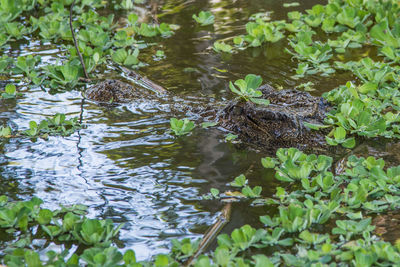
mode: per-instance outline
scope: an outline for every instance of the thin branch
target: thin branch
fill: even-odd
[[[150,1],[151,5],[151,13],[153,20],[154,23],[159,24],[158,18],[157,17],[157,13],[158,5],[157,0],[152,0]]]
[[[188,261],[184,263],[184,266],[187,267],[191,265],[205,250],[215,239],[219,233],[229,221],[231,214],[232,204],[233,203],[229,202],[224,205],[221,214],[217,220],[217,221],[212,227],[208,229],[203,238],[197,250],[193,255]]]
[[[79,50],[79,48],[76,39],[72,23],[72,18],[73,8],[76,0],[74,0],[71,5],[70,8],[70,15],[69,19],[70,29],[72,34],[73,42],[74,40],[74,45],[76,49],[78,55],[82,66],[83,68],[84,74],[86,79],[90,79],[89,78],[84,61],[82,56]]]

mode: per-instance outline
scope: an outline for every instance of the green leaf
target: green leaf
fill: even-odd
[[[215,43],[214,41],[213,48],[216,52],[220,52],[231,53],[233,52],[233,47],[230,45],[220,41],[216,41]]]
[[[264,168],[274,168],[277,163],[276,159],[270,157],[266,157],[261,159],[261,162]]]
[[[132,55],[128,55],[124,61],[123,64],[127,66],[137,65],[139,62],[138,58],[136,56]]]
[[[206,128],[212,127],[218,125],[218,122],[203,122],[201,125],[201,127],[205,129]]]
[[[131,25],[135,25],[137,22],[139,18],[139,17],[136,13],[132,13],[130,14],[129,14],[127,18],[128,18],[128,20]]]
[[[5,92],[10,95],[15,95],[16,91],[16,86],[13,84],[8,83],[5,88]]]
[[[7,137],[11,136],[11,129],[10,127],[6,127],[0,126],[0,137]]]
[[[400,48],[400,41],[398,38],[394,37],[391,31],[388,26],[388,22],[387,20],[383,20],[378,24],[372,27],[370,31],[370,33],[371,37],[375,39],[378,43],[396,48]]]
[[[248,74],[247,76],[246,74],[245,81],[247,85],[247,88],[254,89],[258,89],[259,87],[262,83],[262,78],[260,76],[252,74]]]
[[[354,137],[350,137],[352,138],[345,139],[342,143],[342,146],[346,148],[353,148],[355,146],[356,142]]]
[[[379,86],[375,83],[371,82],[366,82],[368,83],[365,83],[361,86],[358,87],[358,91],[364,94],[366,94],[372,91],[376,91],[378,87]]]
[[[37,129],[38,127],[37,123],[34,121],[30,121],[29,124],[30,129]]]
[[[236,187],[242,187],[246,185],[247,184],[247,180],[245,176],[243,174],[239,175],[239,176],[235,178],[234,182],[231,182],[230,185]]]
[[[59,70],[60,70],[63,76],[65,81],[68,82],[76,81],[79,77],[79,68],[78,66],[70,65],[61,65],[60,67],[59,65]]]
[[[45,209],[41,209],[39,212],[37,219],[38,223],[42,225],[44,225],[49,224],[53,217],[53,214],[51,210]]]
[[[178,136],[187,134],[195,127],[194,122],[191,121],[186,118],[183,120],[179,120],[175,118],[171,118],[170,121],[170,125],[171,129],[174,133],[174,134]]]
[[[252,98],[249,98],[251,102],[255,103],[255,104],[268,106],[270,103],[271,102],[267,99],[255,98],[250,97]]]
[[[342,127],[337,127],[336,129],[335,127],[334,134],[335,140],[338,141],[344,140],[346,136],[346,130]]]
[[[119,49],[113,53],[112,56],[113,61],[120,64],[123,64],[128,55],[127,51],[124,49]]]
[[[230,83],[229,81],[229,87],[232,92],[238,95],[241,95],[241,92],[238,90],[236,88],[231,81]]]
[[[24,256],[27,266],[28,267],[39,267],[43,266],[40,259],[39,254],[35,252],[30,250],[26,250]]]
[[[214,23],[214,20],[215,16],[209,11],[201,11],[198,16],[194,14],[193,13],[192,17],[195,21],[203,26],[209,25]]]
[[[27,230],[29,219],[28,221],[28,217],[26,214],[22,216],[18,219],[18,226],[21,230],[25,231]]]
[[[247,95],[248,91],[248,86],[246,81],[242,79],[238,79],[240,80],[236,80],[234,84],[239,87],[240,91],[240,95],[244,95],[249,96]]]
[[[134,251],[130,249],[126,251],[123,257],[124,263],[127,265],[131,264],[136,263],[136,256]]]
[[[293,3],[285,3],[284,2],[283,7],[287,8],[291,7],[295,7],[300,6],[300,3],[296,2],[291,2]]]
[[[252,189],[251,187],[247,186],[246,186],[242,188],[242,194],[246,196],[246,197],[253,198],[260,197],[260,192],[261,194],[262,188],[260,186],[256,186]]]
[[[284,182],[293,182],[294,180],[284,173],[279,171],[277,171],[275,175],[276,179],[277,179]]]
[[[238,135],[232,134],[233,133],[229,133],[225,136],[225,140],[227,141],[231,141],[234,140],[238,138]]]
[[[325,125],[315,124],[307,122],[303,122],[304,126],[305,126],[311,129],[315,130],[324,129],[332,126],[330,125]]]
[[[334,146],[338,145],[338,142],[334,139],[327,136],[324,138],[326,138],[326,142],[330,145]]]
[[[211,195],[215,198],[218,198],[220,191],[219,190],[215,188],[211,188],[210,191]]]
[[[228,266],[228,264],[230,260],[230,253],[228,249],[224,247],[217,247],[214,253],[215,261],[216,264],[218,264],[218,266]]]

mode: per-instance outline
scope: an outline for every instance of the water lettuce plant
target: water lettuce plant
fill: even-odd
[[[235,45],[233,49],[243,49],[275,42],[286,38],[288,46],[285,50],[298,62],[298,66],[295,70],[294,78],[299,79],[309,75],[329,76],[338,71],[346,71],[359,78],[358,82],[351,81],[328,92],[322,96],[335,106],[328,114],[324,125],[334,127],[326,139],[329,144],[334,145],[340,144],[351,149],[355,144],[354,135],[369,137],[375,137],[379,136],[388,138],[399,137],[397,124],[398,120],[397,113],[391,110],[399,110],[397,98],[400,73],[398,66],[399,60],[399,33],[397,26],[399,22],[400,8],[397,1],[367,1],[331,0],[325,5],[317,4],[303,13],[296,11],[288,12],[288,20],[280,21],[266,21],[259,18],[246,24],[247,35],[232,38]],[[373,59],[366,57],[344,62],[339,60],[341,54],[350,53],[356,49],[369,49],[370,43],[376,47],[383,60]],[[317,36],[317,31],[324,33]]]
[[[68,22],[70,14],[68,8],[71,7],[72,1],[49,3],[45,1],[39,1],[37,8],[41,9],[43,12],[28,14],[26,21],[22,22],[17,17],[22,12],[31,10],[36,6],[30,2],[22,0],[14,1],[4,0],[1,4],[2,23],[3,27],[0,27],[0,48],[17,39],[31,38],[54,43],[61,46],[66,46],[67,50],[61,49],[56,65],[47,63],[41,64],[41,56],[20,56],[12,66],[12,75],[24,74],[24,78],[30,83],[54,90],[71,89],[78,84],[78,80],[86,71],[90,73],[95,72],[97,66],[111,59],[116,63],[131,67],[140,65],[138,59],[139,49],[147,47],[146,40],[136,40],[132,35],[147,37],[153,37],[157,36],[170,37],[179,26],[165,23],[155,24],[139,23],[137,14],[130,14],[126,27],[116,27],[113,15],[101,16],[93,9],[86,11],[87,7],[95,8],[104,6],[98,0],[88,1],[77,1],[76,5],[72,5],[73,14],[79,14],[76,19],[70,20],[77,37],[77,46],[83,57],[83,61],[86,68],[82,69],[81,64],[75,64],[79,56],[68,44],[73,38]],[[0,72],[8,70],[10,63],[0,60]]]
[[[26,242],[22,238],[7,249],[12,251],[3,257],[2,262],[8,266],[44,266],[65,266],[66,263],[78,266],[79,258],[88,264],[94,264],[106,263],[110,264],[101,266],[116,266],[112,264],[124,262],[129,266],[135,266],[136,260],[133,250],[127,250],[123,256],[116,247],[110,246],[112,240],[118,233],[122,225],[115,227],[111,220],[105,220],[89,219],[84,216],[86,208],[79,205],[68,207],[63,207],[57,210],[52,210],[41,208],[42,200],[35,197],[27,201],[9,201],[5,195],[0,196],[0,228],[6,229],[8,233],[18,230],[25,232],[30,231],[35,227],[39,226],[44,230],[38,235],[31,235]],[[62,241],[70,241],[88,246],[80,256],[74,253],[70,253],[66,250],[59,252],[47,251],[47,262],[42,262],[38,253],[29,249],[30,243],[30,238],[42,238],[49,234],[51,239],[56,238]]]
[[[0,137],[10,137],[11,135],[11,128],[7,126],[6,127],[2,126],[0,126]]]
[[[277,150],[276,157],[262,158],[262,166],[272,170],[279,185],[272,197],[266,198],[261,187],[251,185],[244,175],[236,177],[230,185],[242,191],[235,194],[254,204],[273,206],[259,220],[264,226],[258,229],[245,225],[219,237],[216,249],[199,256],[194,262],[194,266],[314,266],[337,265],[370,266],[374,265],[391,266],[400,263],[400,245],[383,241],[376,235],[371,216],[400,208],[399,186],[400,166],[387,168],[382,159],[347,157],[343,170],[336,169],[331,157],[304,153],[294,148]],[[255,14],[246,25],[246,34],[232,38],[233,44],[217,41],[212,45],[215,51],[229,52],[279,42],[287,44],[287,51],[298,64],[295,76],[298,80],[309,75],[329,76],[335,72],[346,72],[356,78],[323,95],[333,105],[323,125],[306,124],[311,129],[330,128],[331,132],[325,137],[328,143],[352,148],[355,144],[355,136],[400,138],[399,117],[399,84],[400,70],[398,66],[400,57],[399,26],[400,9],[398,1],[352,0],[331,0],[325,5],[318,4],[302,13],[298,11],[290,12],[286,21],[268,21],[269,16]],[[80,266],[179,266],[196,252],[199,242],[185,239],[172,242],[171,253],[158,255],[147,262],[137,262],[134,251],[121,252],[113,243],[121,226],[115,226],[111,221],[86,218],[82,207],[63,208],[52,210],[40,208],[41,200],[36,198],[26,201],[8,201],[7,197],[0,196],[0,227],[14,239],[8,243],[1,262],[8,266]],[[72,1],[54,1],[0,0],[0,49],[6,49],[16,40],[22,41],[26,38],[63,45],[57,53],[59,61],[49,63],[40,56],[22,55],[13,59],[3,55],[0,60],[0,72],[7,77],[18,78],[25,85],[31,84],[59,90],[75,87],[83,73],[76,50],[71,46],[72,35],[67,23],[68,7]],[[105,1],[95,0],[79,1],[73,9],[79,15],[72,21],[78,37],[78,49],[82,54],[89,73],[94,77],[100,72],[95,68],[114,64],[132,67],[139,65],[139,51],[151,45],[147,40],[157,36],[170,37],[177,28],[175,24],[155,24],[139,22],[137,14],[129,14],[126,25],[114,24],[113,16],[103,17],[92,8],[103,7]],[[57,114],[53,117],[39,122],[31,121],[27,130],[22,133],[30,137],[71,134],[81,126],[77,118],[67,120],[64,114]],[[268,104],[258,89],[262,82],[260,76],[251,75],[229,84],[230,90],[244,100],[263,105]],[[46,257],[32,250],[35,239],[73,244],[63,247],[64,251],[47,251]],[[189,134],[195,124],[187,119],[179,120],[172,118],[171,129],[177,135]],[[351,54],[359,47],[368,51],[376,50],[378,56],[341,60],[345,54]],[[1,98],[15,98],[18,94],[14,85],[7,84]],[[195,18],[201,24],[211,23],[212,14],[201,13]],[[0,126],[0,137],[10,137],[12,132],[10,127]],[[133,9],[133,1],[120,1],[120,7]],[[214,199],[224,197],[216,188],[210,190]]]
[[[53,136],[55,135],[68,136],[74,133],[76,130],[81,128],[82,126],[78,121],[77,117],[67,120],[65,114],[61,114],[59,113],[50,118],[43,120],[38,123],[35,121],[29,121],[29,129],[21,133],[30,137],[34,137],[41,136],[45,137],[49,135]]]
[[[19,56],[13,66],[12,71],[13,74],[24,74],[27,80],[31,80],[32,82],[36,84],[39,82],[38,78],[39,74],[36,69],[41,60],[40,56],[35,56],[29,55],[27,56]]]
[[[230,45],[223,42],[217,41],[213,43],[213,49],[217,52],[219,52],[232,53],[233,49],[234,48]]]
[[[239,136],[232,133],[229,133],[225,135],[225,140],[228,141],[232,141],[237,139],[238,137]]]
[[[82,66],[80,64],[76,59],[71,61],[67,61],[62,64],[58,65],[48,65],[43,68],[44,72],[48,79],[44,83],[48,86],[53,89],[66,88],[72,88],[78,84],[78,79],[82,76],[83,70]]]
[[[335,146],[339,144],[342,144],[343,147],[349,148],[353,148],[355,145],[356,144],[355,139],[354,137],[346,138],[346,130],[342,127],[338,126],[340,127],[336,127],[333,132],[333,138],[326,136],[326,140],[328,144]]]
[[[178,136],[185,135],[191,132],[195,126],[194,123],[186,118],[182,120],[174,118],[171,118],[170,121],[170,125],[171,129],[174,133],[174,134]]]
[[[291,186],[276,187],[276,192],[267,204],[277,206],[278,213],[262,215],[259,220],[266,226],[256,229],[247,224],[234,230],[229,234],[218,235],[218,244],[215,250],[199,256],[193,262],[193,266],[211,266],[212,262],[221,266],[260,266],[328,264],[339,263],[354,266],[382,264],[387,266],[395,264],[400,260],[400,247],[381,240],[375,233],[370,214],[396,209],[400,206],[400,199],[397,195],[400,173],[400,166],[385,169],[385,163],[382,159],[349,157],[341,173],[333,174],[333,160],[329,156],[306,154],[294,148],[277,150],[276,157],[267,157],[262,160],[263,167],[276,169],[276,178]],[[48,262],[71,263],[82,261],[89,264],[102,264],[109,267],[118,264],[122,266],[162,266],[166,265],[178,266],[194,254],[199,244],[199,240],[193,241],[186,239],[173,241],[171,253],[158,255],[148,262],[137,262],[134,251],[128,250],[123,254],[109,242],[104,242],[107,236],[114,236],[119,228],[114,228],[110,222],[84,218],[80,208],[71,208],[52,211],[40,208],[42,201],[36,198],[22,202],[10,202],[3,195],[0,199],[0,227],[7,229],[20,229],[28,232],[36,223],[45,229],[58,228],[62,231],[51,237],[86,244],[90,247],[81,252],[48,252]],[[44,263],[35,252],[26,248],[29,243],[25,243],[22,247],[16,248],[2,260],[9,266],[16,266],[27,262]],[[232,185],[246,188],[246,178],[242,175],[236,178]],[[265,250],[265,254],[256,254],[259,249],[278,247],[283,249]],[[247,254],[250,249],[256,253]],[[45,235],[50,231],[44,230]]]
[[[95,245],[109,246],[111,242],[112,237],[116,236],[123,224],[120,224],[118,227],[114,228],[113,222],[110,220],[85,219],[84,219],[81,223],[75,224],[74,229],[72,232],[73,237],[81,243],[87,245]]]
[[[156,60],[159,60],[167,58],[166,57],[164,51],[160,50],[157,50],[155,55],[152,57]]]
[[[139,52],[138,48],[133,51],[129,50],[128,51],[122,48],[117,50],[112,54],[112,58],[114,62],[127,66],[130,66],[137,65],[139,62],[138,58]]]
[[[265,266],[333,265],[338,263],[351,266],[394,265],[400,258],[400,246],[383,241],[374,233],[375,229],[369,214],[395,209],[398,202],[396,195],[399,166],[385,169],[385,163],[382,159],[349,157],[341,173],[333,174],[333,158],[321,155],[306,154],[294,148],[278,150],[275,158],[267,157],[262,159],[263,167],[275,169],[275,177],[284,183],[291,183],[282,187],[277,187],[275,195],[267,200],[266,205],[277,206],[278,212],[261,216],[260,220],[266,227],[257,229],[247,225],[233,231],[230,236],[226,234],[218,235],[218,247],[212,252],[198,257],[195,266],[210,266],[211,262],[221,265]],[[269,248],[275,248],[264,254],[240,254],[251,249]],[[246,178],[242,175],[234,179],[233,186],[244,186]]]
[[[247,35],[242,36],[249,47],[257,47],[262,45],[263,43],[268,42],[274,43],[279,41],[285,37],[282,31],[284,27],[283,23],[278,21],[276,22],[267,22],[261,19],[258,19],[254,22],[250,22],[246,24],[246,29]]]
[[[4,92],[1,93],[1,98],[5,99],[9,99],[16,98],[16,97],[21,95],[21,94],[17,92],[16,88],[17,87],[13,84],[10,83],[6,85],[4,89]]]
[[[160,23],[162,24],[153,24],[141,23],[139,22],[139,18],[136,13],[135,15],[134,13],[128,16],[128,23],[129,21],[128,27],[122,28],[128,32],[134,33],[144,37],[154,37],[159,35],[163,37],[169,37],[173,35],[173,31],[179,29],[179,26],[174,24]]]
[[[214,23],[214,20],[215,16],[209,11],[200,11],[198,15],[194,14],[193,14],[192,18],[198,23],[202,26],[204,26],[209,25]]]
[[[246,101],[250,101],[256,104],[265,105],[269,105],[269,100],[261,98],[262,96],[262,92],[258,90],[257,90],[260,86],[262,83],[262,78],[259,76],[252,74],[248,74],[243,81],[243,79],[236,80],[234,83],[230,82],[229,85],[230,90]]]

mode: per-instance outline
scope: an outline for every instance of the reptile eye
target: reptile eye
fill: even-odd
[[[240,115],[244,112],[243,111],[242,107],[236,106],[234,106],[232,112],[234,115]]]

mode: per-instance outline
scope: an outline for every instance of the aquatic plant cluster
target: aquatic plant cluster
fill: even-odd
[[[72,4],[73,0],[57,1],[27,1],[21,0],[13,1],[3,0],[0,7],[1,22],[0,33],[0,48],[6,48],[9,41],[17,41],[26,38],[33,40],[37,39],[52,44],[58,44],[62,46],[62,53],[55,64],[41,64],[41,57],[29,55],[17,57],[16,61],[6,56],[0,57],[0,72],[4,75],[15,75],[22,74],[25,84],[39,85],[43,88],[56,90],[69,89],[77,85],[83,74],[83,70],[74,47],[71,43],[72,37],[69,22],[70,13],[67,6]],[[140,50],[149,45],[143,40],[138,40],[134,38],[159,36],[170,37],[179,26],[165,23],[157,24],[138,23],[138,15],[131,13],[124,25],[115,25],[113,14],[107,17],[101,16],[90,8],[103,7],[104,3],[99,0],[91,0],[89,1],[78,1],[74,6],[73,12],[76,17],[72,22],[73,28],[80,31],[76,33],[79,48],[83,58],[88,73],[98,74],[98,69],[110,59],[116,63],[131,67],[137,67],[144,64],[138,60]],[[20,13],[28,11],[32,12],[39,10],[44,13],[39,16],[31,15],[24,19],[20,19]]]
[[[315,75],[328,76],[336,72],[348,71],[356,78],[322,96],[334,105],[334,109],[328,114],[324,125],[309,125],[314,129],[330,127],[332,128],[326,139],[329,144],[334,145],[341,144],[346,147],[354,147],[356,142],[354,136],[400,138],[398,112],[400,108],[399,103],[400,72],[399,64],[400,60],[400,7],[397,1],[353,0],[330,0],[327,5],[315,5],[304,14],[297,11],[289,12],[287,21],[269,21],[269,17],[261,17],[246,24],[246,35],[237,36],[233,38],[233,46],[217,41],[214,45],[214,50],[232,53],[239,50],[263,45],[264,43],[281,41],[286,37],[289,45],[285,50],[299,63],[294,78],[301,78],[307,75]],[[343,56],[352,52],[363,49],[362,60],[342,62]]]
[[[26,38],[33,41],[39,38],[41,42],[61,45],[62,52],[55,64],[45,64],[40,56],[18,56],[16,60],[5,55],[0,58],[0,74],[8,78],[14,77],[15,82],[20,82],[25,86],[38,86],[52,93],[72,88],[83,83],[78,79],[83,76],[83,69],[74,46],[70,44],[72,36],[68,21],[70,14],[67,6],[72,4],[73,0],[57,1],[48,1],[2,0],[0,7],[0,50],[6,49],[11,41],[22,41]],[[143,40],[136,40],[135,37],[153,37],[157,36],[170,37],[179,26],[165,23],[157,24],[138,23],[138,16],[134,13],[130,14],[125,25],[115,25],[113,14],[107,17],[101,16],[93,10],[84,11],[89,8],[103,7],[104,3],[98,0],[80,1],[74,6],[73,13],[77,15],[77,19],[72,21],[72,27],[80,30],[77,34],[78,44],[87,72],[93,75],[97,75],[106,62],[111,59],[114,63],[130,67],[138,67],[144,65],[138,58],[140,50],[149,45]],[[21,133],[30,136],[69,135],[82,126],[76,117],[67,121],[64,114],[56,114],[53,119],[45,120],[39,123],[32,121],[28,124],[30,129]],[[1,95],[2,99],[16,98],[20,95],[13,84],[7,84]],[[39,16],[32,15],[21,18],[22,12],[31,12],[39,10],[44,13]],[[10,136],[11,127],[2,127],[6,129],[0,136]],[[159,58],[163,57],[162,51],[157,51],[155,56]]]
[[[260,220],[266,228],[255,229],[247,225],[233,231],[231,235],[223,234],[218,237],[218,246],[213,253],[212,264],[209,256],[200,256],[195,266],[349,266],[393,266],[400,261],[400,247],[398,243],[394,244],[380,240],[374,233],[375,226],[371,225],[371,215],[398,209],[400,199],[397,194],[399,188],[400,166],[385,169],[385,164],[383,159],[348,157],[345,166],[334,174],[333,158],[322,155],[308,155],[294,148],[277,150],[276,158],[267,157],[262,159],[262,166],[275,169],[275,178],[282,182],[282,187],[277,187],[273,197],[260,199],[257,195],[254,202],[277,207],[278,213],[273,216],[260,216]],[[243,175],[236,178],[232,186],[244,187],[247,181]],[[260,251],[268,251],[272,256],[256,253]],[[252,254],[247,253],[253,248]]]
[[[230,185],[239,191],[221,193],[218,189],[212,189],[207,198],[223,198],[227,196],[251,200],[254,205],[267,205],[275,208],[277,214],[260,216],[260,221],[265,227],[258,229],[245,225],[228,234],[219,235],[216,249],[194,258],[201,242],[187,239],[173,241],[170,253],[157,255],[148,261],[137,262],[134,251],[128,250],[122,253],[113,242],[122,225],[117,226],[110,220],[90,219],[86,217],[86,207],[79,205],[52,210],[41,208],[42,201],[36,197],[27,201],[11,202],[4,196],[0,196],[0,227],[5,230],[10,239],[18,239],[0,253],[4,265],[11,266],[180,266],[189,261],[196,267],[221,266],[392,266],[400,262],[400,242],[393,244],[383,241],[375,234],[370,216],[398,209],[400,205],[400,167],[385,168],[383,159],[348,157],[342,169],[337,168],[331,157],[304,153],[294,148],[278,150],[275,158],[265,157],[260,163],[267,169],[274,169],[276,178],[281,184],[271,198],[263,198],[261,186],[250,187],[244,174],[236,177]],[[288,12],[288,21],[269,21],[269,17],[255,14],[246,27],[247,34],[233,37],[232,45],[224,41],[214,42],[213,49],[217,52],[232,53],[269,42],[288,41],[287,50],[299,64],[294,77],[300,79],[308,75],[328,76],[337,71],[349,71],[355,79],[323,95],[333,106],[322,125],[306,124],[310,129],[333,128],[325,140],[330,144],[352,148],[357,144],[354,136],[400,138],[399,118],[400,56],[400,7],[397,0],[330,0],[327,5],[316,5],[304,13]],[[39,35],[41,41],[62,46],[62,53],[55,64],[45,64],[39,56],[20,56],[15,59],[4,55],[0,59],[0,74],[19,84],[40,86],[51,93],[76,87],[83,76],[83,69],[72,43],[72,36],[68,22],[72,0],[53,1],[49,0],[0,0],[0,49],[6,48],[11,41],[22,40],[27,36],[34,41]],[[104,3],[99,0],[83,0],[76,3],[73,12],[78,15],[72,23],[77,32],[78,46],[89,74],[95,77],[111,60],[116,66],[141,67],[144,63],[139,60],[140,50],[149,45],[142,37],[170,37],[179,26],[165,23],[157,24],[141,23],[137,14],[130,14],[125,25],[114,24],[114,16],[103,17],[90,8],[102,7]],[[83,126],[77,118],[67,119],[64,113],[38,122],[31,121],[25,131],[14,131],[10,126],[0,126],[0,139],[21,136],[46,138],[50,135],[68,136]],[[242,100],[262,105],[269,105],[257,89],[262,83],[261,77],[251,74],[228,85],[230,90]],[[32,240],[49,240],[66,246],[63,251],[47,251],[45,258],[36,251]],[[171,118],[171,131],[178,136],[187,134],[196,126],[190,120]],[[372,55],[357,61],[340,61],[342,55],[355,49],[363,49]],[[21,96],[15,85],[8,83],[1,94],[1,101],[10,101]],[[205,10],[192,18],[202,27],[213,24],[215,17],[211,12]],[[129,8],[132,1],[121,1],[120,8]],[[155,57],[164,58],[164,51],[158,50]],[[21,17],[22,12],[31,12],[31,16]],[[226,140],[232,140],[238,136],[228,135]],[[204,122],[203,128],[214,125]],[[81,248],[74,251],[73,246]]]
[[[322,155],[308,155],[294,148],[277,150],[276,158],[262,158],[262,165],[266,168],[274,168],[276,172],[275,176],[285,187],[276,187],[276,193],[270,198],[261,198],[261,187],[250,188],[244,175],[237,177],[230,185],[235,188],[242,188],[242,197],[253,198],[254,203],[275,206],[279,212],[273,216],[266,215],[259,218],[266,227],[258,229],[245,225],[233,231],[230,235],[222,234],[218,236],[218,247],[212,252],[198,257],[193,264],[198,267],[215,266],[279,266],[283,264],[289,266],[333,266],[340,265],[369,266],[373,265],[392,266],[400,261],[400,243],[393,244],[381,240],[374,233],[375,226],[371,225],[371,215],[398,209],[400,205],[398,193],[400,189],[400,166],[385,169],[385,164],[383,159],[348,157],[345,167],[334,175],[333,158]],[[151,262],[136,262],[134,251],[129,250],[122,254],[116,247],[110,246],[112,237],[117,234],[122,225],[115,228],[110,220],[87,219],[84,215],[85,207],[80,205],[65,207],[53,211],[40,208],[41,200],[36,198],[23,202],[9,202],[3,195],[0,199],[0,227],[7,229],[8,233],[18,233],[23,236],[4,252],[13,251],[4,257],[3,262],[9,266],[78,266],[80,262],[92,266],[179,266],[196,252],[200,241],[192,242],[188,239],[174,240],[170,255],[157,255]],[[47,252],[47,261],[42,262],[37,253],[27,248],[33,238],[41,238],[45,236],[53,240],[83,244],[87,247],[82,254],[70,254],[67,249],[61,253],[51,251]],[[219,192],[213,192],[213,197],[220,197]]]

